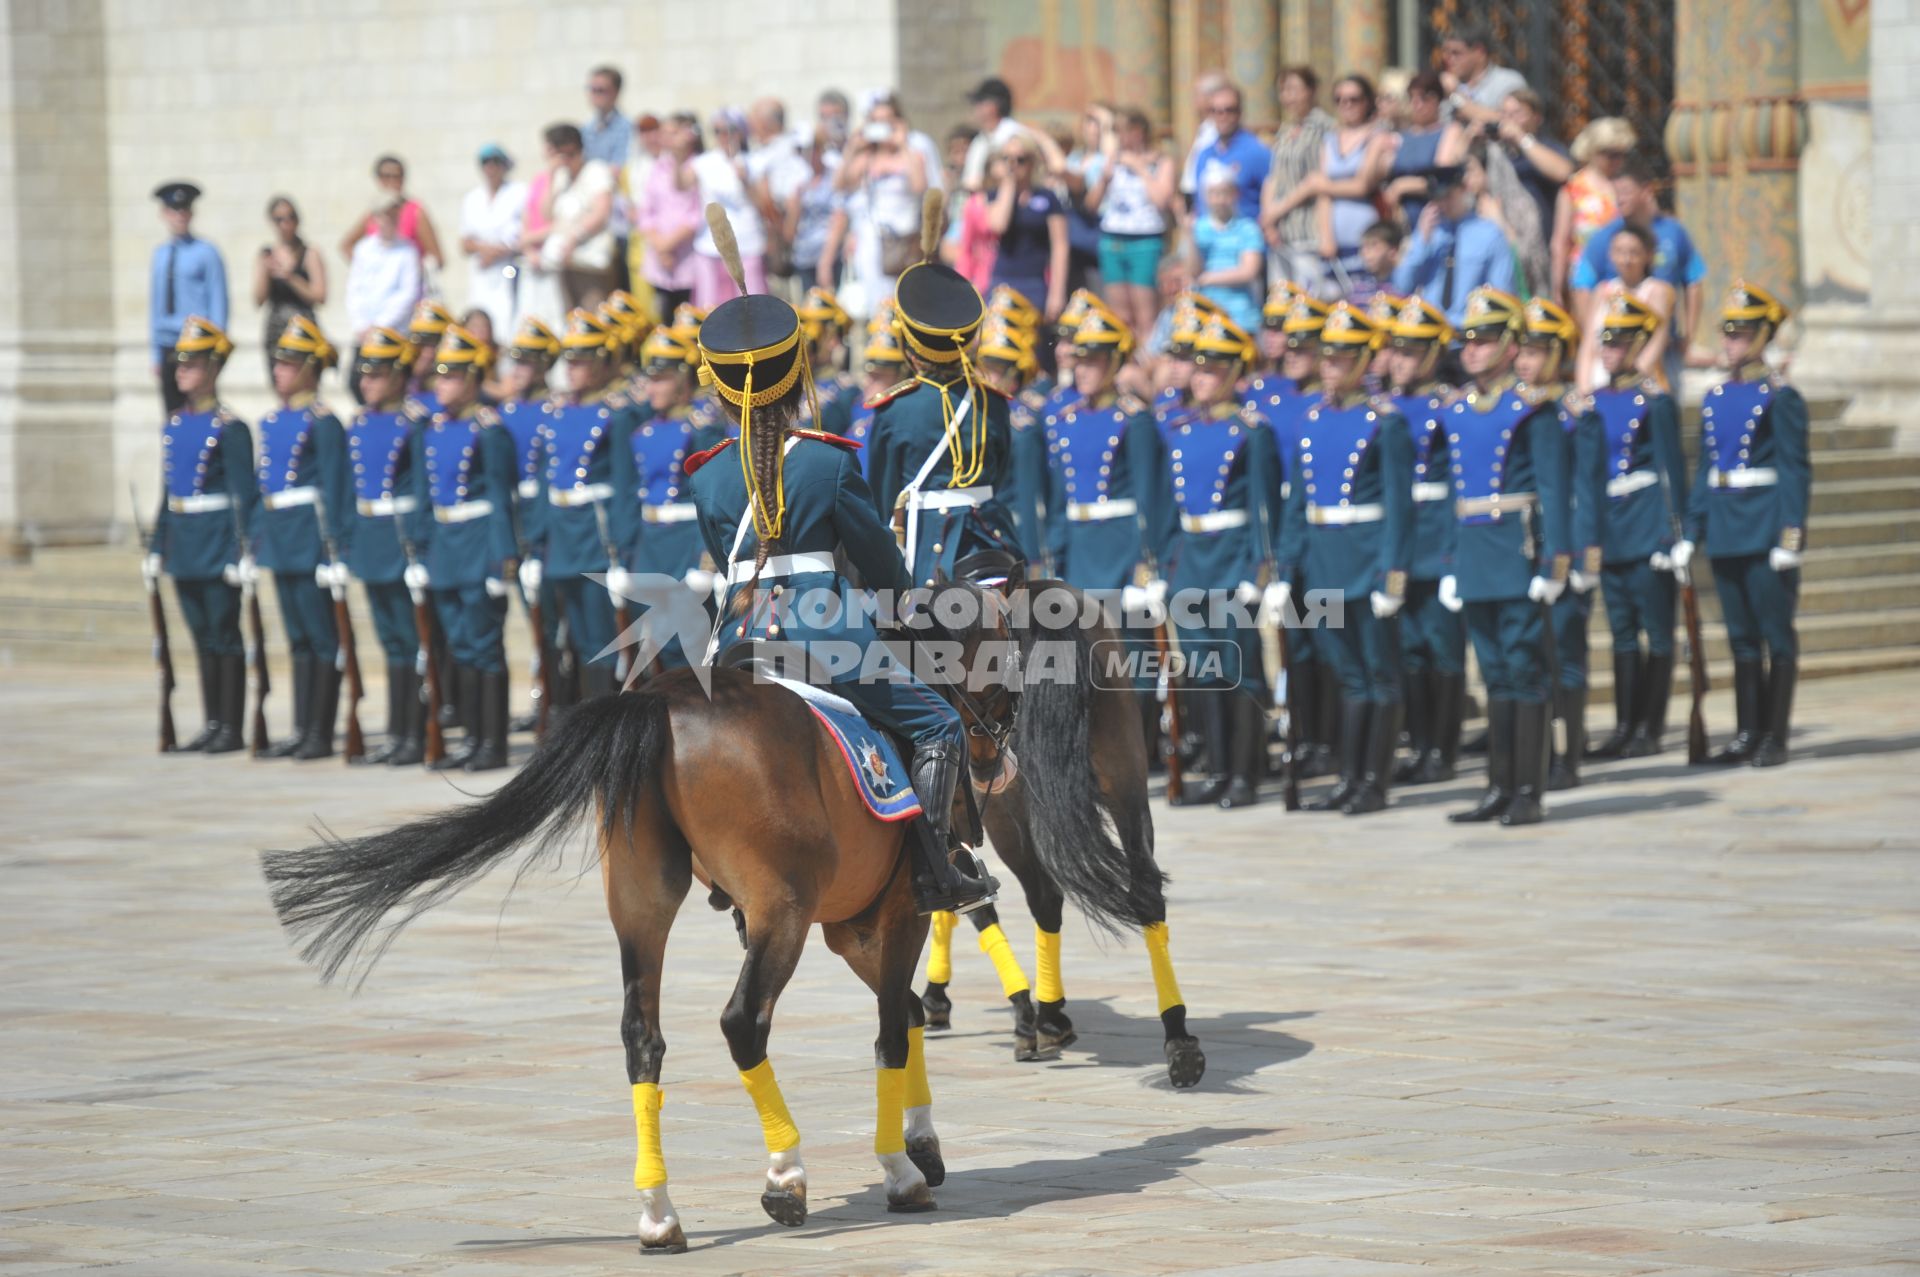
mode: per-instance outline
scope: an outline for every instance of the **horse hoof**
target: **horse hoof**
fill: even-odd
[[[897,1199],[890,1194],[886,1209],[891,1213],[920,1213],[934,1210],[936,1205],[927,1186],[923,1184],[911,1192]]]
[[[1035,1027],[1038,1047],[1043,1052],[1051,1052],[1050,1058],[1056,1058],[1063,1048],[1073,1045],[1077,1040],[1077,1033],[1064,1011],[1064,1000],[1037,1003]]]
[[[1173,1088],[1182,1089],[1194,1087],[1204,1076],[1207,1061],[1196,1038],[1185,1037],[1166,1041],[1165,1047],[1169,1079]]]
[[[906,1148],[907,1156],[923,1175],[928,1187],[939,1187],[944,1183],[945,1171],[939,1140],[935,1137],[916,1140],[908,1140]]]
[[[640,1252],[642,1256],[653,1256],[681,1254],[687,1252],[688,1246],[683,1236],[676,1231],[673,1236],[656,1242],[642,1241]]]
[[[925,1029],[930,1032],[946,1031],[951,1028],[951,1001],[945,994],[945,985],[929,983],[921,999],[926,1018]]]
[[[766,1213],[775,1223],[788,1227],[797,1227],[805,1223],[807,1216],[807,1206],[804,1196],[789,1189],[776,1190],[770,1189],[762,1193],[761,1203]]]
[[[1015,1034],[1014,1056],[1017,1062],[1048,1062],[1059,1059],[1060,1051],[1057,1044],[1042,1046],[1035,1037],[1023,1034]]]

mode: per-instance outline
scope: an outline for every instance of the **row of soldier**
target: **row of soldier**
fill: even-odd
[[[1449,780],[1459,751],[1469,634],[1487,690],[1489,788],[1464,820],[1536,821],[1546,788],[1576,782],[1584,737],[1587,611],[1600,585],[1613,631],[1616,728],[1594,756],[1657,752],[1673,675],[1674,592],[1697,543],[1712,557],[1734,654],[1739,730],[1722,761],[1783,762],[1795,672],[1791,616],[1808,490],[1804,404],[1759,358],[1784,312],[1762,289],[1739,286],[1723,314],[1731,380],[1708,397],[1701,469],[1686,483],[1672,399],[1631,370],[1659,318],[1629,296],[1609,311],[1601,345],[1614,382],[1590,399],[1570,396],[1558,377],[1579,336],[1558,307],[1480,290],[1461,334],[1421,301],[1330,308],[1283,285],[1268,302],[1258,340],[1195,296],[1177,308],[1171,354],[1149,374],[1124,323],[1087,294],[1045,335],[1027,299],[997,290],[969,366],[937,361],[914,333],[942,332],[936,297],[916,325],[883,314],[859,342],[831,294],[814,289],[800,311],[821,429],[856,440],[872,501],[897,518],[915,582],[962,570],[967,550],[1001,550],[1082,588],[1115,592],[1127,607],[1131,650],[1146,650],[1170,591],[1226,595],[1271,623],[1296,619],[1296,597],[1331,597],[1333,625],[1283,627],[1295,775],[1338,772],[1339,782],[1313,805],[1357,814],[1382,808],[1391,782]],[[436,672],[467,739],[436,766],[502,767],[509,727],[504,629],[512,593],[539,619],[537,692],[559,704],[616,687],[629,573],[660,574],[706,600],[717,566],[696,530],[687,465],[726,437],[725,420],[696,380],[698,312],[654,329],[618,294],[599,312],[575,311],[561,336],[529,323],[509,346],[504,399],[482,402],[486,347],[427,302],[406,334],[381,329],[358,352],[363,411],[344,426],[315,396],[335,352],[310,321],[296,320],[274,352],[279,409],[261,421],[257,463],[248,429],[217,403],[217,377],[232,343],[204,319],[189,323],[174,354],[188,406],[167,423],[163,449],[167,493],[146,560],[149,580],[172,574],[199,653],[207,728],[183,749],[241,749],[246,677],[239,602],[262,569],[273,571],[292,658],[294,735],[262,753],[318,759],[332,754],[341,683],[340,637],[329,600],[361,580],[389,671],[388,738],[367,761],[420,763],[429,729],[424,683]],[[1228,616],[1170,626],[1189,673],[1175,693],[1204,752],[1207,780],[1186,798],[1245,806],[1267,771],[1268,654],[1260,630]],[[930,476],[911,440],[967,430],[962,402],[978,390],[977,440]],[[1164,730],[1153,667],[1139,663],[1143,729],[1152,741]],[[545,393],[554,362],[565,362],[567,394]],[[1564,745],[1549,763],[1555,714],[1565,722]],[[670,641],[653,659],[675,665],[688,657]],[[1395,765],[1404,728],[1413,753]]]

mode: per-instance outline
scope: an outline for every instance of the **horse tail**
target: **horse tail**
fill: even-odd
[[[519,872],[523,873],[598,806],[603,835],[632,825],[645,791],[653,785],[669,738],[667,703],[658,693],[629,692],[586,700],[560,716],[525,765],[493,794],[380,833],[343,840],[322,834],[322,842],[301,849],[266,851],[260,859],[279,921],[299,943],[299,953],[330,982],[345,965],[357,964],[361,981],[404,926],[425,911],[441,903],[525,845],[533,851]]]
[[[1026,787],[1029,841],[1034,854],[1065,895],[1095,923],[1110,931],[1136,929],[1165,919],[1165,875],[1154,860],[1152,834],[1143,793],[1107,798],[1096,768],[1097,755],[1107,747],[1093,741],[1091,727],[1096,696],[1129,695],[1093,686],[1094,643],[1115,638],[1111,630],[1080,625],[1077,615],[1057,627],[1037,608],[1023,642],[1030,659],[1034,644],[1072,645],[1070,678],[1042,677],[1024,687],[1014,740],[1021,778]],[[1060,667],[1070,656],[1062,647],[1054,648]],[[1067,589],[1052,581],[1044,588]]]

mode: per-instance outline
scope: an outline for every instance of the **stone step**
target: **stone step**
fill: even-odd
[[[1827,545],[1830,520],[1823,520],[1816,530],[1820,544],[1807,553],[1804,577],[1809,582],[1823,582],[1871,576],[1896,575],[1920,571],[1920,542],[1896,542],[1884,545],[1842,546]]]
[[[1868,617],[1888,611],[1920,607],[1920,572],[1911,571],[1874,575],[1822,577],[1810,566],[1803,575],[1798,608],[1799,617],[1847,613]],[[1702,573],[1696,580],[1703,625],[1719,625],[1722,615],[1718,597],[1708,576]],[[1602,597],[1595,597],[1591,628],[1597,631],[1607,630],[1606,609]]]
[[[1920,478],[1894,476],[1849,480],[1817,484],[1812,488],[1811,513],[1815,518],[1825,515],[1882,511],[1897,512],[1911,521],[1920,511]]]
[[[1920,519],[1910,510],[1875,509],[1855,512],[1822,514],[1809,528],[1810,540],[1816,548],[1851,549],[1910,544],[1920,540]]]
[[[1920,454],[1896,454],[1882,449],[1868,448],[1815,450],[1812,458],[1816,485],[1839,481],[1875,478],[1912,478],[1920,476]]]
[[[1801,654],[1798,675],[1802,680],[1883,672],[1920,666],[1920,644],[1855,652]],[[1613,682],[1610,653],[1596,649],[1589,679],[1589,706],[1611,706]],[[1682,660],[1675,671],[1673,698],[1669,715],[1670,730],[1677,726],[1683,738],[1691,689],[1690,670]],[[1708,662],[1709,687],[1717,691],[1732,686],[1733,665],[1730,659]],[[1588,731],[1596,735],[1606,730],[1611,721],[1608,709],[1599,709],[1599,720],[1589,718]]]

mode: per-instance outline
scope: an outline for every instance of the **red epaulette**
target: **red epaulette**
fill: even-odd
[[[812,429],[796,428],[788,432],[794,436],[835,445],[851,450],[857,450],[865,446],[859,441],[833,433]]]
[[[690,477],[701,467],[716,456],[738,442],[737,438],[728,438],[718,444],[694,453],[687,457],[683,464],[684,473]]]
[[[909,378],[890,387],[866,402],[865,406],[871,409],[875,409],[891,402],[918,387],[920,383],[915,379]]]

